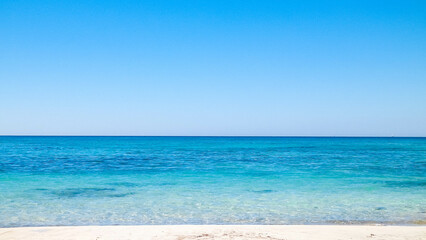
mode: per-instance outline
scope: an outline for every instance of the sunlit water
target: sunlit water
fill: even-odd
[[[177,224],[309,224],[360,223],[411,224],[426,221],[426,138],[288,138],[216,137],[0,137],[0,227],[24,226],[78,225]]]

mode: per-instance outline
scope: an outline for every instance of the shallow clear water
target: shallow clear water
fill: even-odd
[[[0,137],[0,227],[24,226],[145,224],[317,224],[374,222],[393,224],[409,224],[426,220],[426,138],[308,138],[244,137]]]

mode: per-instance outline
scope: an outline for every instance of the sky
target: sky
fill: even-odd
[[[0,0],[0,135],[133,135],[280,136],[426,136],[426,1],[350,1],[220,0],[116,1],[100,0],[46,1]]]

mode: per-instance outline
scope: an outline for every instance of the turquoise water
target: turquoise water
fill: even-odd
[[[253,137],[0,137],[0,227],[68,225],[187,224],[352,224],[375,222],[389,224],[411,224],[426,219],[426,138],[297,138]]]

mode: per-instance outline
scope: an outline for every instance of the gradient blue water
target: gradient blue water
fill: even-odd
[[[0,227],[18,226],[147,224],[315,224],[375,222],[393,224],[409,224],[426,220],[426,138],[294,138],[210,137],[0,137]]]

